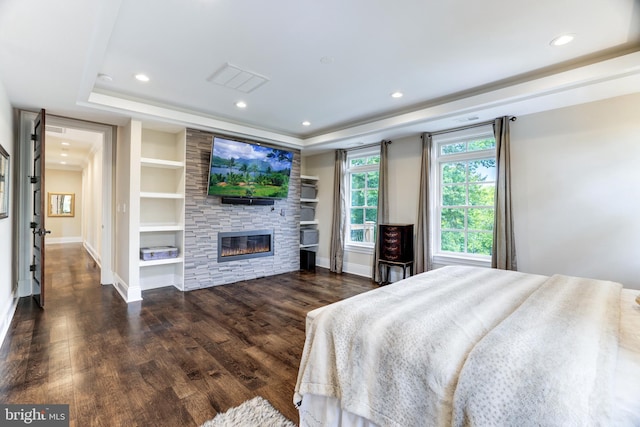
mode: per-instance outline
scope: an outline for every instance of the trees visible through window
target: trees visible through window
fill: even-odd
[[[436,254],[467,255],[482,257],[490,257],[493,245],[494,202],[496,175],[495,140],[492,134],[488,134],[470,138],[438,142],[433,146],[436,148],[438,192],[437,211],[434,236],[436,236],[435,249]]]
[[[380,160],[379,149],[372,151],[360,151],[349,153],[348,158],[347,180],[349,188],[348,202],[349,210],[349,220],[346,243],[373,247],[377,225],[377,211],[379,176],[379,164]]]

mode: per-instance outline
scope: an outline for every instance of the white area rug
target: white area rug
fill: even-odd
[[[201,427],[296,427],[295,424],[288,420],[267,401],[263,398],[259,396],[245,402],[238,406],[230,409],[227,412],[218,414],[211,420],[204,423]]]

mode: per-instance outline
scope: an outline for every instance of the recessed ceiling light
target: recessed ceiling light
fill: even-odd
[[[150,81],[150,79],[147,75],[140,73],[134,76],[136,79],[137,80],[141,82],[146,82]]]
[[[403,93],[398,91],[391,93],[391,97],[395,98],[399,98],[403,97]]]
[[[61,153],[62,158],[63,157],[67,157],[69,155],[66,153]]]
[[[235,103],[235,106],[238,108],[243,109],[247,107],[247,104],[243,101],[239,101]]]
[[[551,41],[549,45],[556,46],[560,46],[565,45],[571,42],[575,39],[575,34],[565,34],[558,36]]]
[[[65,146],[69,146],[70,144],[71,143],[64,141],[66,142],[61,142],[61,145]]]
[[[310,126],[311,124],[311,122],[307,121],[303,121],[302,124],[304,126]]]
[[[59,163],[64,165],[68,163],[65,161],[59,161],[61,162]]]

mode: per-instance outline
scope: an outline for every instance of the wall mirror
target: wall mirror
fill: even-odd
[[[74,193],[48,193],[48,216],[53,217],[74,217],[74,211],[75,197]]]
[[[8,217],[9,203],[9,155],[5,149],[0,145],[0,219]]]

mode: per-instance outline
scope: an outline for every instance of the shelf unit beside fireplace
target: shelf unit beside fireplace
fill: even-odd
[[[140,288],[144,290],[167,286],[174,286],[182,290],[184,275],[184,260],[182,254],[184,243],[185,153],[186,135],[184,130],[175,133],[142,128],[141,133],[140,166],[140,187],[139,200],[140,206],[139,247],[169,246],[178,248],[178,257],[154,260],[139,260],[139,276]]]
[[[300,203],[301,209],[301,218],[303,215],[302,211],[305,209],[309,209],[313,214],[312,219],[301,219],[300,222],[301,230],[317,230],[317,226],[319,223],[315,215],[315,210],[319,201],[317,197],[317,186],[319,178],[316,176],[300,175],[302,187]],[[300,249],[313,249],[317,247],[319,243],[305,244],[301,240],[300,245]],[[313,197],[305,197],[306,188],[309,189],[314,189]]]

